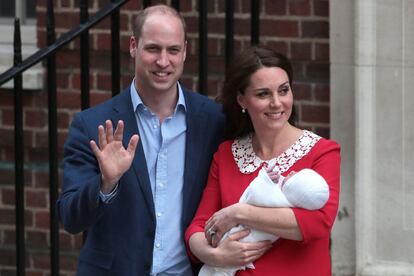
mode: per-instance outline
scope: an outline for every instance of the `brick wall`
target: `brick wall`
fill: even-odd
[[[284,53],[292,59],[294,66],[294,91],[300,126],[314,131],[325,137],[329,137],[329,0],[262,0],[260,8],[260,41]],[[26,91],[24,95],[24,122],[26,234],[26,259],[27,275],[38,276],[49,275],[49,219],[48,170],[47,91]],[[14,186],[13,96],[11,91],[0,89],[0,275],[15,275]],[[80,110],[80,74],[79,39],[67,46],[57,54],[57,68],[59,160],[62,160],[62,146],[67,134],[67,128],[74,113]],[[90,31],[91,63],[90,80],[91,106],[111,97],[110,52],[110,43],[109,20],[105,20]],[[214,97],[220,90],[224,76],[224,22],[225,0],[208,0],[208,86],[209,96]],[[197,0],[182,0],[180,4],[188,26],[188,55],[182,83],[189,88],[197,90],[197,61],[198,37]],[[121,41],[122,87],[129,85],[133,74],[133,65],[129,57],[128,49],[129,37],[132,31],[130,22],[136,10],[141,8],[141,1],[132,0],[121,8]],[[235,0],[235,53],[250,44],[250,0]],[[82,243],[82,235],[72,236],[60,230],[60,262],[62,275],[72,275],[76,265],[77,252]],[[55,0],[55,17],[58,36],[79,24],[78,12],[79,0]],[[46,0],[37,0],[39,48],[45,46]],[[90,16],[110,0],[89,0]],[[169,1],[152,1],[164,3]]]

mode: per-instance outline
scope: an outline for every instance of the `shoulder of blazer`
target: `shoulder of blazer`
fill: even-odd
[[[129,87],[124,89],[121,93],[105,101],[94,106],[84,110],[78,113],[77,116],[81,116],[85,118],[91,119],[96,118],[108,118],[112,112],[119,113],[124,112],[129,109],[133,110],[132,109],[132,102],[130,96],[130,91]]]
[[[189,113],[197,113],[202,111],[204,114],[208,114],[210,116],[216,116],[224,118],[224,116],[222,112],[222,106],[213,100],[206,96],[193,91],[189,90],[185,88],[182,88],[187,107]]]

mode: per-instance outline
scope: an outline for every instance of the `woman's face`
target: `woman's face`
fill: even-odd
[[[252,74],[248,85],[243,94],[238,95],[237,100],[241,107],[246,109],[250,117],[256,132],[263,130],[265,131],[282,129],[286,124],[292,112],[293,100],[293,96],[287,73],[282,69],[278,67],[262,67],[253,74]]]

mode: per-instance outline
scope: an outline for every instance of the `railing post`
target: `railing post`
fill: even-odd
[[[173,7],[178,11],[180,11],[180,0],[172,0],[171,2],[171,6]]]
[[[207,0],[198,0],[199,16],[199,40],[198,44],[199,48],[199,68],[198,87],[199,93],[206,95],[208,94],[207,87],[207,73],[208,75],[207,68],[207,29]]]
[[[25,275],[25,222],[24,207],[25,203],[24,190],[24,154],[23,150],[24,146],[23,131],[23,115],[22,84],[22,72],[14,76],[14,113],[15,127],[14,131],[15,147],[15,194],[16,216],[16,267],[17,275],[21,276]],[[22,62],[21,44],[20,23],[19,19],[15,18],[14,43],[14,66],[16,66]]]
[[[90,106],[89,85],[89,30],[87,30],[81,34],[80,39],[80,45],[81,59],[80,57],[81,65],[80,75],[81,79],[81,105],[82,111]],[[81,25],[88,21],[88,0],[80,0],[80,21]]]
[[[112,97],[119,93],[120,89],[120,77],[121,79],[120,70],[120,51],[121,53],[120,46],[120,20],[119,9],[116,9],[111,16],[111,54],[112,76]],[[118,0],[112,0],[113,4]]]
[[[58,176],[58,169],[57,120],[57,106],[56,83],[56,56],[54,52],[47,58],[47,80],[48,102],[48,121],[49,155],[49,193],[50,215],[50,237],[51,249],[50,254],[51,268],[51,275],[55,276],[59,275],[59,226],[56,211],[56,203],[58,195],[58,189],[59,185]],[[56,39],[53,0],[48,0],[47,5],[47,44],[50,45],[54,44]]]
[[[151,5],[151,0],[145,0],[141,1],[143,2],[143,8],[145,8]]]
[[[259,15],[260,17],[260,0],[251,0],[251,45],[255,45],[259,44],[260,28],[260,20]]]
[[[229,65],[232,58],[233,58],[234,52],[234,0],[227,0],[226,2],[225,25],[226,30],[225,37],[225,54],[226,70]]]

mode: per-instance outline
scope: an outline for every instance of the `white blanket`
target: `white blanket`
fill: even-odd
[[[329,188],[324,178],[312,169],[303,169],[287,179],[286,183],[282,185],[284,178],[281,176],[278,183],[274,183],[268,175],[264,167],[259,172],[258,176],[252,181],[241,197],[239,202],[264,207],[298,207],[310,210],[314,210],[322,208],[328,200],[329,194]],[[251,263],[246,266],[234,267],[226,267],[226,268],[210,266],[206,264],[200,269],[199,276],[233,276],[239,270],[244,270],[248,268],[254,269],[254,265]],[[246,242],[254,242],[266,240],[276,241],[279,238],[275,235],[252,229],[250,234],[239,241]],[[220,243],[230,235],[246,228],[241,225],[239,225],[229,230],[221,239]]]

